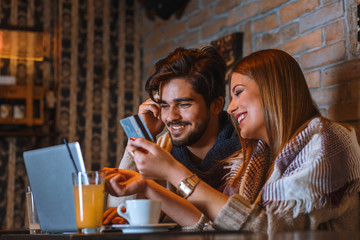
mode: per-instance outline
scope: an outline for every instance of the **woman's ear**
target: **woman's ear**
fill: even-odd
[[[211,113],[215,115],[217,115],[223,110],[224,104],[224,98],[222,97],[218,97],[217,99],[213,100],[210,106]]]

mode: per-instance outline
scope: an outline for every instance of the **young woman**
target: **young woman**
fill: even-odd
[[[164,212],[182,226],[191,229],[202,229],[207,225],[217,229],[242,230],[257,232],[267,232],[305,230],[359,230],[360,226],[359,196],[360,184],[360,148],[354,131],[351,127],[338,124],[322,117],[312,99],[301,70],[295,59],[283,51],[270,49],[256,52],[240,60],[233,70],[230,87],[231,99],[228,111],[233,117],[238,130],[243,149],[228,159],[228,166],[231,170],[227,177],[227,184],[222,194],[203,182],[166,152],[154,144],[143,139],[134,139],[127,148],[133,153],[139,174],[128,170],[104,169],[107,176],[107,189],[111,195],[121,196],[141,192],[148,198],[162,200]],[[178,188],[183,198],[163,188],[150,179],[166,180]]]

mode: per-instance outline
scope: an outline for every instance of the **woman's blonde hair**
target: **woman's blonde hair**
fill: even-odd
[[[289,142],[296,132],[307,122],[316,116],[320,116],[320,112],[313,101],[300,66],[295,59],[285,52],[277,49],[268,49],[255,52],[237,62],[231,73],[237,73],[248,76],[254,80],[258,86],[260,91],[264,111],[263,113],[272,156],[276,157],[284,146]],[[257,143],[257,140],[242,139],[240,135],[244,156],[244,169],[249,160]],[[241,177],[244,170],[238,173]],[[236,128],[239,125],[235,124]]]

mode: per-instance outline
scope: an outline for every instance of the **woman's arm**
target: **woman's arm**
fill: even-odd
[[[192,226],[196,224],[199,220],[202,214],[201,211],[188,201],[182,198],[174,193],[151,180],[147,180],[147,186],[144,194],[147,198],[152,199],[158,199],[162,200],[162,209],[169,217],[182,226]]]
[[[196,188],[195,188],[193,193],[188,197],[189,202],[190,201],[201,211],[210,219],[213,221],[216,217],[220,211],[223,206],[225,205],[228,200],[228,196],[216,190],[203,181],[200,181]]]
[[[192,175],[192,172],[183,165],[174,159],[171,154],[165,151],[155,144],[143,139],[139,138],[131,141],[127,148],[128,151],[135,151],[134,158],[138,169],[141,176],[148,179],[166,180],[176,187],[178,187],[179,183],[186,178]],[[229,197],[216,190],[204,182],[200,181],[188,199],[192,203],[211,220],[214,220],[218,213],[228,200]],[[180,199],[182,198],[175,194],[173,195]]]
[[[144,179],[136,172],[130,170],[109,168],[105,168],[101,170],[105,172],[106,178],[105,188],[111,195],[118,196],[125,196],[137,193],[143,194],[146,198],[162,200],[162,210],[172,219],[182,226],[191,226],[196,224],[199,220],[202,213],[191,203],[153,181],[152,180]]]

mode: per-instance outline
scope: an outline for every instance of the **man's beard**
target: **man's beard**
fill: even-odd
[[[191,146],[192,145],[196,143],[203,135],[207,129],[210,120],[209,116],[206,120],[193,131],[188,134],[188,136],[182,139],[176,140],[178,139],[174,139],[173,135],[169,131],[171,139],[173,145],[179,147]],[[173,123],[168,123],[168,126],[179,124],[191,125],[191,123],[187,122],[175,122]]]

